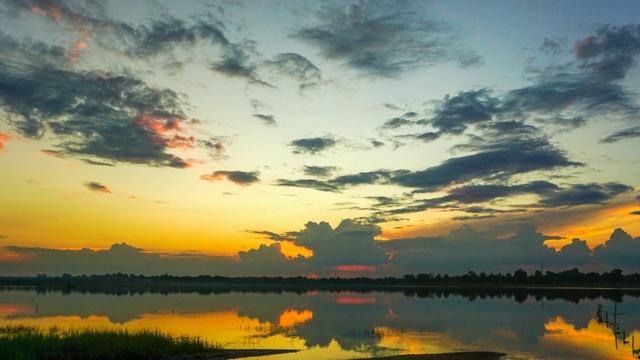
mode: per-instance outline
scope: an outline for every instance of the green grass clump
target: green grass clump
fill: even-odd
[[[182,336],[178,337],[152,329],[141,329],[132,331],[125,329],[63,329],[55,326],[48,328],[41,328],[33,326],[15,325],[0,326],[0,360],[34,360],[38,359],[67,360],[103,359],[107,360],[126,359],[159,359],[174,355],[189,355],[222,352],[221,348],[197,337]]]

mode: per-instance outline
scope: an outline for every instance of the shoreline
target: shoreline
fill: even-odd
[[[397,355],[381,357],[365,358],[356,358],[364,360],[366,359],[379,360],[498,360],[507,354],[503,353],[484,351],[474,351],[472,352],[456,352],[432,354],[419,354]],[[219,354],[213,354],[209,355],[203,354],[190,355],[186,356],[176,355],[157,360],[222,360],[273,355],[299,352],[300,350],[268,349],[258,350],[260,349],[238,349]]]

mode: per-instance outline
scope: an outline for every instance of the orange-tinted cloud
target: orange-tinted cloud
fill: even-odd
[[[0,140],[8,140],[12,138],[7,134],[0,132]],[[0,141],[0,153],[3,152],[7,152],[7,151],[2,141]]]
[[[69,61],[74,62],[80,55],[81,48],[82,49],[88,48],[87,47],[86,43],[85,43],[81,41],[76,41],[75,43],[74,41],[74,46],[70,52],[69,53]]]

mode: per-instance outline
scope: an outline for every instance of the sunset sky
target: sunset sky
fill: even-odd
[[[507,271],[520,267],[533,271],[543,262],[552,267],[639,270],[640,242],[640,1],[621,1],[104,1],[2,0],[0,10],[0,274],[123,272],[243,275],[330,275],[337,271],[374,276],[424,272]]]

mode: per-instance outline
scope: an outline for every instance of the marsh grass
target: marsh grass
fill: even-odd
[[[124,359],[158,359],[176,355],[210,354],[224,352],[219,345],[212,344],[197,337],[182,336],[178,337],[152,329],[129,330],[125,329],[65,329],[58,327],[41,328],[33,326],[15,325],[0,326],[0,360],[29,360],[34,359],[68,360],[103,359],[107,360]]]

